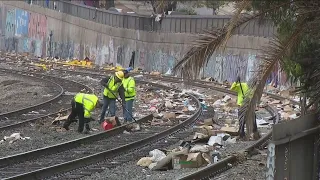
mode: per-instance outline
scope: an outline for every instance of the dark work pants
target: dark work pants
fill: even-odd
[[[79,119],[79,121],[78,132],[82,133],[84,128],[86,125],[86,129],[89,130],[89,124],[88,124],[90,120],[88,118],[84,118],[84,108],[82,104],[78,103],[73,100],[71,103],[72,107],[72,110],[70,114],[65,122],[63,126],[65,129],[69,129],[68,128],[72,122],[76,122],[75,118],[78,117]]]
[[[240,121],[240,111],[238,110],[239,125],[241,127],[239,128],[240,132],[239,132],[241,137],[244,137],[245,135],[245,130],[244,132],[245,124],[245,120],[244,122]],[[254,123],[253,132],[255,132],[257,131],[256,113],[255,116]]]

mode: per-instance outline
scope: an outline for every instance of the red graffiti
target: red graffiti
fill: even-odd
[[[30,13],[29,16],[29,20],[28,29],[29,37],[32,38],[40,39],[44,39],[46,38],[47,26],[47,20],[46,16],[35,13]]]

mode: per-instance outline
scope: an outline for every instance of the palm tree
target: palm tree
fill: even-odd
[[[319,32],[320,16],[318,16],[320,12],[320,1],[314,0],[307,1],[293,0],[266,1],[254,0],[243,0],[236,3],[236,11],[225,27],[218,29],[204,30],[204,33],[199,35],[199,39],[195,43],[180,61],[175,66],[173,70],[176,73],[184,69],[184,75],[188,78],[195,78],[203,67],[207,64],[214,52],[225,47],[226,43],[235,30],[251,20],[259,18],[261,20],[271,19],[278,30],[277,34],[260,54],[259,58],[261,62],[255,74],[249,81],[250,92],[246,96],[244,104],[240,109],[240,122],[246,122],[247,131],[246,136],[252,135],[254,128],[254,110],[262,95],[265,84],[273,69],[278,63],[283,68],[289,63],[297,64],[303,73],[299,73],[300,86],[298,92],[305,94],[305,103],[307,98],[311,100],[310,101],[303,113],[305,114],[311,106],[318,103],[320,99],[320,91],[318,91],[320,84],[320,76],[319,72],[320,64],[317,60],[320,56],[319,49]],[[244,10],[252,10],[253,14],[249,15],[240,14]]]

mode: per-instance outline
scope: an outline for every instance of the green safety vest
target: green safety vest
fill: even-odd
[[[122,81],[123,86],[125,90],[125,101],[128,101],[134,99],[136,95],[135,85],[135,81],[133,77],[127,77],[129,78],[124,78]]]
[[[234,82],[231,87],[230,90],[236,91],[237,93],[237,105],[242,106],[243,101],[244,99],[244,95],[246,95],[247,91],[248,93],[249,88],[247,83],[241,83],[241,87],[240,88],[240,83]],[[242,86],[242,91],[241,89]],[[243,89],[243,94],[242,92]]]
[[[79,93],[77,94],[76,94],[74,98],[75,102],[82,104],[83,104],[84,110],[84,117],[86,118],[90,118],[91,116],[91,111],[95,108],[98,101],[98,97],[96,95],[92,94]]]
[[[121,85],[121,83],[116,83],[115,85],[115,77],[113,76],[111,76],[108,81],[108,87],[112,92],[112,93],[106,88],[104,88],[104,90],[103,95],[109,98],[113,98],[113,99],[117,97],[118,93],[118,90]]]

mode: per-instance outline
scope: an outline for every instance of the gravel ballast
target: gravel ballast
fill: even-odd
[[[16,75],[6,74],[0,74],[0,113],[3,113],[24,108],[28,106],[35,105],[50,99],[59,93],[53,90],[58,88],[52,88],[56,85],[49,85],[48,83],[37,80],[30,78]]]
[[[0,157],[7,156],[48,146],[76,139],[81,137],[88,136],[85,134],[81,134],[77,132],[78,123],[72,123],[68,132],[61,127],[63,122],[57,125],[53,125],[51,124],[54,118],[49,118],[30,124],[26,124],[25,126],[11,129],[0,133],[0,137],[9,136],[13,133],[20,133],[26,137],[30,137],[30,139],[22,140],[18,140],[11,144],[7,142],[0,144]],[[137,95],[136,100],[134,104],[134,113],[137,114],[136,118],[138,119],[148,114],[149,114],[148,109],[140,106],[147,105],[140,99],[149,99],[145,97],[148,95],[156,98],[160,97],[152,92],[148,93],[143,93],[143,87],[137,86]],[[69,76],[65,79],[80,80],[87,85],[94,88],[96,92],[100,92],[99,89],[100,89],[99,80],[94,80],[91,78],[85,78],[81,76]],[[96,121],[94,122],[90,122],[90,127],[94,130],[89,134],[93,134],[103,131],[99,123]],[[100,115],[101,109],[96,109],[93,113],[93,119],[98,120]],[[122,118],[123,112],[119,105],[117,110],[116,115]]]
[[[81,179],[86,180],[100,180],[104,179],[117,180],[127,179],[134,180],[146,179],[147,180],[172,180],[180,178],[183,176],[196,171],[202,168],[192,168],[175,170],[159,171],[153,171],[147,168],[145,168],[135,165],[140,158],[149,155],[145,152],[144,156],[140,156],[142,150],[146,152],[153,150],[152,147],[147,146],[138,150],[140,152],[133,152],[129,155],[125,155],[126,157],[128,156],[127,162],[119,166],[112,168],[103,167],[103,163],[102,162],[101,167],[106,169],[99,173],[94,173],[90,176],[84,177]],[[234,144],[228,144],[222,148],[217,150],[221,153],[222,157],[223,156],[237,152],[244,149],[250,145],[254,143],[254,141],[240,141]],[[213,117],[212,108],[209,106],[208,111],[204,111],[202,116],[200,117],[200,121],[209,118]],[[180,142],[169,144],[165,147],[161,147],[167,149],[172,149],[179,146]],[[266,118],[271,115],[263,111],[259,111],[259,116]],[[261,133],[266,133],[268,130],[268,128],[259,128]],[[192,129],[188,129],[189,134],[189,138],[184,139],[189,139],[193,136]],[[223,124],[223,121],[219,121],[218,124]],[[215,116],[219,116],[219,113],[216,113]],[[258,167],[252,167],[254,170]],[[118,161],[116,157],[114,161]],[[242,172],[247,173],[246,170]],[[246,177],[250,177],[250,174]],[[248,173],[251,173],[249,170]],[[247,167],[247,168],[251,168],[251,167]]]

